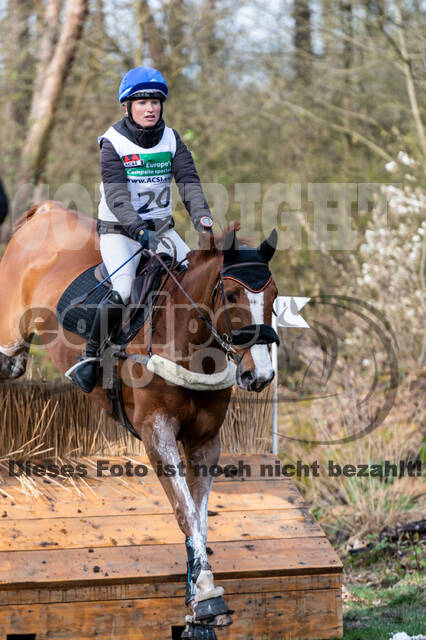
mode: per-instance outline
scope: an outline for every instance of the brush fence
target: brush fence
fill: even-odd
[[[45,456],[64,458],[105,454],[112,455],[134,454],[144,455],[144,446],[123,427],[117,424],[85,394],[70,383],[25,380],[13,382],[0,382],[0,458],[19,450],[21,457],[28,457],[43,450]],[[230,453],[245,451],[263,453],[271,450],[271,388],[259,394],[246,392],[234,387],[232,399],[221,431],[222,449]]]

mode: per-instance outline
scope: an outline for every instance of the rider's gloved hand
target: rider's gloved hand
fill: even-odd
[[[140,229],[137,235],[137,240],[141,245],[143,249],[150,249],[154,252],[156,250],[160,241],[155,231],[151,231],[147,229]]]

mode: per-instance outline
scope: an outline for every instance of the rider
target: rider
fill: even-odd
[[[172,215],[171,181],[174,176],[181,198],[197,231],[210,231],[213,223],[192,156],[176,131],[166,126],[163,117],[163,104],[169,95],[166,81],[158,70],[148,67],[137,67],[127,72],[120,83],[118,98],[125,108],[125,116],[98,138],[101,150],[101,200],[99,206],[97,230],[100,236],[100,249],[106,269],[110,274],[132,256],[139,247],[170,253],[174,244],[178,261],[183,260],[190,249],[175,230]],[[110,334],[122,316],[123,307],[128,303],[140,254],[111,277],[112,291],[109,297],[99,305],[87,344],[73,379],[84,392],[91,393],[99,378],[99,348],[102,340],[101,331],[105,319]]]

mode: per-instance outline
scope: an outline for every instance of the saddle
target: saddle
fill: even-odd
[[[149,293],[153,290],[156,283],[158,273],[160,272],[160,277],[164,270],[158,261],[153,256],[148,258],[143,253],[137,269],[135,279],[133,280],[129,305],[139,305],[143,304]],[[100,283],[108,277],[108,273],[105,264],[102,262],[95,267],[94,272],[94,276]],[[170,266],[171,260],[169,254],[160,254],[165,263]],[[108,289],[112,289],[112,284],[109,279],[104,282]]]
[[[84,303],[76,307],[72,306],[72,301],[95,287],[107,276],[105,265],[102,263],[91,267],[76,277],[65,290],[59,300],[56,311],[57,320],[63,328],[77,335],[88,339],[98,304],[109,295],[112,287],[111,282],[108,280],[94,290]],[[123,323],[114,336],[114,343],[124,347],[132,340],[145,323],[148,317],[153,313],[160,283],[164,269],[153,255],[139,265],[132,287],[131,297],[128,307],[129,311],[123,319]],[[171,257],[167,254],[159,254],[168,267],[171,263]]]
[[[77,335],[88,339],[98,304],[108,296],[113,286],[109,279],[95,289],[88,297],[85,303],[78,306],[72,306],[72,301],[91,290],[108,275],[105,265],[102,263],[91,267],[77,276],[64,291],[59,300],[56,311],[57,320],[63,328]],[[132,287],[131,298],[128,307],[129,312],[124,314],[122,325],[115,332],[113,338],[114,345],[117,345],[117,357],[126,358],[125,351],[126,346],[136,335],[144,325],[148,318],[153,317],[158,296],[161,290],[160,285],[164,269],[154,255],[146,259],[141,258]],[[128,429],[136,438],[141,439],[130,422],[126,414],[122,397],[121,380],[113,366],[111,378],[105,386],[106,391],[111,403],[111,409],[110,413],[117,422]],[[167,266],[171,266],[172,258],[166,253],[159,255]],[[186,267],[180,265],[182,272]]]

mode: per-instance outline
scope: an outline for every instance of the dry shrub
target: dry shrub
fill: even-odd
[[[0,386],[1,436],[0,457],[28,458],[33,457],[66,458],[99,455],[144,455],[144,446],[123,427],[117,424],[89,398],[77,390],[73,385],[66,383],[26,380],[21,382],[3,382]],[[259,394],[250,393],[235,389],[222,431],[222,444],[224,452],[264,452],[270,450],[271,388]]]
[[[35,455],[54,458],[58,457],[63,458],[105,454],[118,455],[128,452],[142,456],[144,451],[142,444],[137,440],[123,427],[115,423],[104,411],[69,383],[57,383],[27,380],[22,382],[2,382],[0,386],[1,440],[0,456],[4,457],[13,455],[17,458],[23,458]]]
[[[242,390],[238,387],[234,387],[230,403],[221,432],[222,451],[229,453],[263,453],[271,451],[271,426],[273,383],[259,394]]]
[[[413,463],[417,460],[422,440],[422,429],[426,423],[426,410],[424,404],[424,388],[426,384],[426,371],[404,381],[399,390],[396,403],[382,425],[368,435],[344,444],[308,444],[285,438],[289,436],[307,439],[329,440],[347,436],[348,432],[359,432],[365,425],[360,419],[354,396],[338,396],[319,401],[300,403],[289,407],[287,413],[281,412],[279,421],[281,456],[283,461],[295,464],[298,459],[309,465],[316,460],[319,464],[319,476],[294,478],[323,526],[336,540],[349,538],[349,544],[356,538],[360,539],[368,533],[379,533],[385,528],[392,528],[424,517],[425,507],[424,481],[413,469],[414,477],[409,477],[406,469],[404,476],[399,477],[399,461]],[[389,471],[389,477],[330,477],[328,470],[329,460],[339,465],[383,465],[386,461],[397,466],[397,475],[393,478],[393,471]]]

